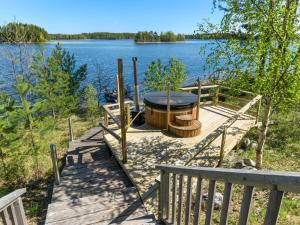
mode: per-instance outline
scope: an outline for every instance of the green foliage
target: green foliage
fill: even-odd
[[[37,100],[35,106],[36,111],[47,115],[50,114],[55,118],[58,116],[64,116],[69,115],[71,111],[76,109],[80,101],[80,84],[86,77],[87,69],[86,65],[81,66],[76,71],[75,66],[76,62],[74,56],[65,50],[64,51],[58,43],[50,56],[45,60],[42,52],[34,57],[33,70],[36,81],[33,92],[36,94]]]
[[[184,41],[185,39],[185,35],[181,34],[179,34],[177,35],[170,31],[168,32],[163,33],[163,32],[159,35],[158,36],[157,32],[149,31],[151,32],[144,31],[146,32],[138,32],[135,36],[135,42],[169,42]]]
[[[156,60],[151,63],[148,68],[145,74],[145,79],[143,82],[143,84],[147,90],[155,90],[162,91],[167,89],[168,82],[170,85],[171,90],[178,91],[181,86],[183,82],[187,79],[187,74],[185,68],[185,67],[180,61],[173,58],[171,58],[168,63],[168,64],[164,66],[162,65],[160,60]]]
[[[214,44],[209,46],[206,68],[212,76],[213,79],[223,77],[222,82],[229,87],[249,90],[255,93],[260,93],[263,97],[263,106],[264,110],[262,118],[262,127],[256,151],[257,155],[256,160],[256,164],[257,168],[262,168],[262,162],[263,150],[269,126],[270,116],[274,110],[287,111],[300,101],[300,35],[299,37],[300,26],[299,1],[282,0],[272,1],[248,0],[238,2],[235,0],[215,0],[214,2],[219,8],[223,9],[225,14],[219,27],[209,23],[207,27],[200,27],[203,33],[209,33],[216,32],[222,34],[226,33],[245,34],[242,40],[232,37],[225,40],[216,40]]]
[[[2,165],[0,168],[0,177],[4,177],[7,182],[12,184],[20,182],[25,174],[24,168],[24,164],[20,163],[25,159],[21,153],[20,155],[20,147],[22,143],[20,140],[23,134],[22,132],[24,128],[24,120],[20,114],[20,110],[17,109],[15,101],[5,93],[1,93],[0,96],[0,160]]]
[[[227,84],[233,87],[237,87],[250,90],[257,93],[263,94],[265,98],[271,98],[273,106],[279,109],[288,109],[290,105],[299,101],[300,93],[300,72],[299,68],[300,62],[300,38],[298,34],[300,29],[299,24],[294,21],[299,21],[300,18],[296,11],[300,9],[298,4],[291,2],[289,8],[286,0],[281,0],[275,1],[273,5],[268,2],[255,1],[249,0],[238,3],[234,0],[214,1],[225,10],[225,14],[220,27],[208,24],[206,31],[202,27],[202,32],[210,33],[214,31],[217,33],[245,33],[245,37],[242,41],[238,39],[229,37],[226,41],[221,40],[210,46],[208,54],[208,63],[206,69],[215,76],[225,76]]]
[[[28,24],[15,22],[11,22],[4,26],[0,27],[0,42],[11,43],[24,43],[22,42],[31,43],[39,43],[47,41],[49,38],[48,34],[46,30],[38,26],[32,24]]]
[[[99,109],[97,96],[97,92],[93,86],[91,85],[89,85],[85,87],[84,92],[84,98],[86,105],[86,114],[88,118],[92,118],[93,122],[99,115]]]

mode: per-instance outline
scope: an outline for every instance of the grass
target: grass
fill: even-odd
[[[289,113],[282,113],[274,114],[272,118],[272,124],[269,131],[267,141],[265,147],[263,159],[263,170],[300,172],[300,113],[296,111]],[[286,193],[283,200],[277,224],[286,225],[286,224],[295,225],[300,224],[300,196],[292,193]],[[263,220],[265,215],[266,207],[269,196],[269,191],[257,189],[255,194],[251,213],[249,219],[249,223],[254,225],[263,224]],[[233,167],[236,162],[242,159],[251,159],[255,162],[255,149],[251,148],[248,150],[243,152],[239,151],[232,152],[226,160],[225,159],[224,167]],[[233,197],[232,215],[228,224],[237,224],[239,213],[240,201],[243,191],[242,187],[237,187],[236,191],[240,197],[234,196]],[[257,129],[252,129],[246,136],[252,140],[258,140],[258,133]]]
[[[23,198],[25,211],[30,224],[42,224],[45,219],[47,207],[51,200],[53,184],[52,165],[49,144],[56,144],[60,167],[64,165],[63,159],[67,151],[69,139],[68,126],[68,119],[60,119],[54,129],[44,129],[47,131],[41,133],[38,139],[41,149],[38,153],[37,158],[27,156],[24,167],[26,170],[26,177],[23,178],[24,181],[19,184],[9,186],[0,180],[0,197],[9,193],[16,189],[26,187],[27,191]],[[83,117],[74,116],[72,116],[73,131],[75,139],[79,137],[90,128],[95,126],[97,124]],[[39,166],[37,169],[34,160],[37,160]]]

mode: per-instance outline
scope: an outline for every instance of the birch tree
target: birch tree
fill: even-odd
[[[200,26],[199,31],[204,33],[215,32],[220,34],[230,33],[235,34],[230,36],[225,40],[217,40],[212,44],[207,47],[207,63],[206,70],[215,77],[224,77],[223,82],[235,88],[246,89],[263,95],[263,109],[262,121],[256,154],[256,162],[257,168],[261,168],[263,161],[263,151],[266,140],[271,115],[274,110],[287,110],[292,106],[299,103],[300,91],[300,57],[299,0],[214,0],[215,6],[224,11],[224,16],[219,26],[208,23],[207,26]]]

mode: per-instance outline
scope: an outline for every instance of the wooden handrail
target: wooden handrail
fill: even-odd
[[[5,196],[1,198],[0,199],[0,211],[1,211],[5,208],[10,205],[17,200],[17,198],[21,196],[25,193],[26,193],[26,188],[21,188],[23,189],[18,189]]]
[[[121,141],[121,139],[120,135],[119,135],[109,128],[104,125],[105,124],[99,123],[100,127],[102,127],[104,130],[110,134],[119,141]]]
[[[24,189],[19,189],[1,198],[0,199],[0,218],[4,218],[3,219],[4,224],[10,224],[27,225],[27,221],[21,197],[26,191],[25,187]],[[12,216],[8,215],[11,213]]]
[[[198,86],[194,86],[192,87],[185,87],[179,89],[182,91],[187,91],[198,90]],[[217,87],[220,85],[203,85],[202,87],[201,85],[201,90],[210,89],[212,89]]]
[[[108,107],[104,105],[103,108],[106,112],[118,126],[119,127],[121,127],[121,122],[120,121],[113,113]]]
[[[259,171],[235,169],[200,167],[172,166],[170,165],[156,165],[155,168],[160,170],[159,193],[159,219],[167,224],[174,224],[174,218],[177,218],[177,225],[186,224],[199,224],[200,216],[205,216],[205,224],[211,224],[213,216],[216,187],[217,182],[223,182],[225,186],[220,219],[220,224],[225,225],[228,221],[233,190],[233,185],[244,185],[244,191],[240,211],[239,224],[247,224],[251,209],[251,205],[255,186],[269,190],[270,194],[264,221],[264,225],[276,225],[284,192],[292,192],[300,195],[300,173],[290,172]],[[208,194],[207,205],[205,214],[201,212],[201,203],[203,196],[203,179],[208,180]],[[196,192],[195,204],[191,205],[191,193]],[[197,179],[197,185],[192,185],[192,178]],[[185,223],[181,220],[185,217]]]

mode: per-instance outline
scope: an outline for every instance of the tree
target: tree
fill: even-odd
[[[300,63],[299,10],[299,0],[245,0],[241,1],[231,0],[215,0],[215,5],[224,10],[225,14],[219,27],[208,23],[207,28],[199,27],[202,31],[208,33],[214,31],[217,33],[245,34],[242,40],[230,36],[225,40],[219,40],[210,46],[207,61],[207,70],[218,77],[223,75],[225,84],[237,88],[246,89],[263,95],[263,102],[264,110],[257,149],[256,150],[256,162],[257,168],[262,168],[263,150],[266,139],[269,126],[270,117],[275,110],[289,110],[290,106],[294,104],[299,104],[300,90],[300,71],[299,67]]]
[[[33,72],[34,76],[36,80],[33,90],[37,98],[36,100],[35,109],[39,112],[47,115],[50,113],[54,119],[57,119],[57,116],[68,115],[71,110],[75,107],[73,103],[75,101],[71,98],[69,87],[70,79],[70,75],[66,72],[62,71],[61,67],[62,67],[61,61],[62,61],[63,52],[58,45],[52,52],[50,56],[45,60],[44,55],[42,51],[35,56],[33,66],[32,64]]]
[[[97,97],[97,93],[95,89],[92,85],[89,85],[85,87],[84,92],[84,98],[86,105],[86,109],[87,117],[92,119],[93,123],[97,116],[99,116],[99,110]]]
[[[151,63],[146,72],[145,77],[143,84],[147,90],[155,90],[162,91],[167,89],[167,84],[170,83],[170,86],[172,90],[176,91],[180,88],[182,84],[187,78],[187,74],[185,68],[185,67],[180,61],[173,58],[171,58],[168,63],[168,64],[164,66],[162,65],[160,60],[156,60]]]
[[[0,94],[0,159],[1,163],[0,172],[0,177],[10,185],[14,184],[23,180],[25,171],[24,169],[23,156],[20,151],[21,141],[24,129],[24,121],[21,115],[19,110],[17,109],[15,100],[8,96],[8,94],[4,92]]]
[[[36,105],[36,109],[41,112],[48,114],[50,111],[54,119],[58,116],[65,116],[77,108],[80,102],[81,92],[81,83],[85,80],[87,72],[87,64],[81,66],[77,69],[75,69],[76,62],[75,57],[65,50],[64,51],[58,43],[55,48],[46,60],[42,51],[35,56],[33,66],[32,66],[35,79],[34,91],[38,99]]]

